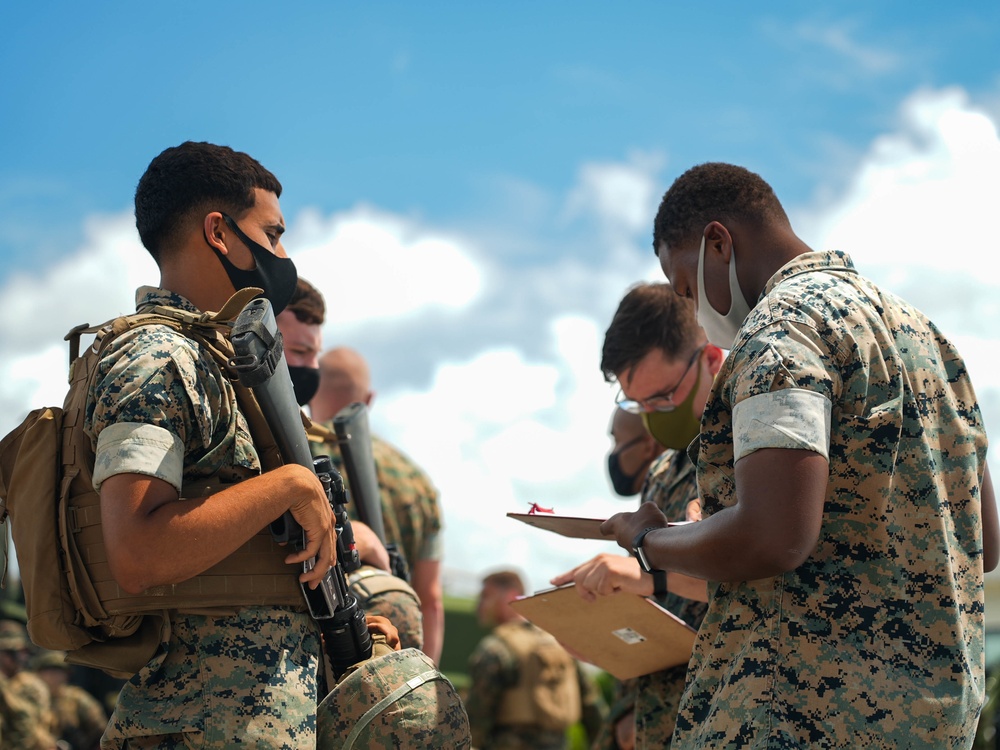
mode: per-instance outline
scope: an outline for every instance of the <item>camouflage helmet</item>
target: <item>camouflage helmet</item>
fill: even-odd
[[[317,708],[317,750],[345,750],[365,748],[392,750],[402,747],[413,750],[447,747],[461,750],[472,747],[467,714],[457,692],[451,682],[436,669],[430,658],[417,649],[409,648],[370,658],[344,677]]]

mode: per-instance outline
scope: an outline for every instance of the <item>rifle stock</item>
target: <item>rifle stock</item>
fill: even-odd
[[[359,519],[373,530],[389,553],[392,574],[409,582],[407,561],[395,544],[387,543],[383,517],[383,508],[372,449],[372,443],[366,404],[360,402],[354,402],[344,407],[333,419],[333,427],[338,439],[338,444]]]

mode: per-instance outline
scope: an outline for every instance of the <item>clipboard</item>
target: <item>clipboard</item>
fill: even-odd
[[[535,625],[551,634],[565,646],[583,659],[605,670],[620,680],[629,679],[687,663],[690,658],[697,631],[649,598],[626,592],[598,597],[596,602],[587,602],[576,593],[574,584],[541,591],[532,596],[519,598],[509,603],[512,608]]]
[[[615,541],[615,537],[601,534],[600,527],[606,519],[565,516],[561,516],[549,513],[522,513],[508,512],[506,516],[538,528],[556,533],[570,538]],[[688,521],[668,522],[667,527],[686,525]]]
[[[560,516],[548,513],[523,513],[507,512],[507,517],[517,520],[532,526],[571,538],[615,541],[613,536],[607,536],[600,533],[600,526],[605,519],[564,516]]]

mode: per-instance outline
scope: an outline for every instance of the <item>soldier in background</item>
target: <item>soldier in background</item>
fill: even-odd
[[[652,436],[646,428],[641,415],[620,408],[616,405],[611,418],[610,434],[614,444],[607,457],[607,467],[608,477],[616,494],[622,497],[630,497],[639,494],[645,482],[650,467],[664,449]]]
[[[510,607],[510,602],[525,592],[522,578],[514,571],[499,571],[484,577],[477,612],[480,625],[494,628],[474,650],[469,660],[470,684],[466,706],[472,733],[473,746],[479,750],[562,750],[566,744],[566,730],[581,721],[591,741],[597,734],[603,720],[603,705],[595,685],[583,672],[576,660],[549,634],[531,624]]]
[[[355,520],[352,524],[356,543],[363,566],[347,575],[347,582],[360,605],[367,613],[388,618],[398,630],[401,647],[422,649],[424,645],[422,613],[417,595],[408,583],[390,574],[389,556],[383,544],[369,527]],[[322,345],[321,328],[325,320],[326,305],[323,296],[312,284],[299,277],[291,299],[285,309],[277,315],[276,322],[282,335],[284,351],[297,402],[302,407],[314,396],[320,381],[318,356]],[[315,427],[310,430],[313,455],[325,454],[337,448],[331,444],[313,441],[336,438],[328,434],[320,435]],[[348,508],[355,504],[349,501]]]
[[[383,506],[383,519],[388,543],[394,543],[402,552],[410,570],[412,586],[419,597],[422,612],[425,653],[438,664],[443,644],[444,624],[443,594],[441,580],[441,541],[442,519],[437,490],[424,472],[412,460],[386,441],[372,434],[372,449]],[[371,406],[374,397],[368,365],[359,353],[344,346],[327,351],[320,359],[320,388],[309,404],[313,421],[327,424],[347,405],[358,402]],[[327,444],[322,447],[340,468],[340,454],[335,445]]]
[[[700,518],[695,469],[685,449],[697,436],[706,400],[723,359],[720,348],[710,345],[695,318],[694,307],[664,283],[643,283],[633,286],[622,299],[605,335],[601,365],[605,380],[621,384],[617,410],[634,416],[663,451],[651,466],[642,489],[642,503],[653,503],[671,521],[694,521]],[[623,750],[665,747],[671,742],[686,675],[686,663],[627,681],[613,706],[614,728],[604,733],[599,748]],[[577,591],[588,598],[622,590],[656,598],[660,604],[698,630],[706,610],[707,591],[704,582],[686,581],[693,586],[681,588],[679,578],[663,577],[664,589],[657,592],[652,573],[642,571],[636,557],[603,553],[551,581],[555,586],[575,582]],[[662,369],[654,385],[640,394],[641,400],[627,399],[625,392],[633,393],[634,375],[652,362]]]
[[[100,738],[108,721],[108,715],[98,700],[82,688],[70,683],[69,666],[65,661],[65,653],[57,651],[41,651],[29,659],[29,667],[48,686],[54,720],[53,734],[72,750],[95,750],[99,748]]]
[[[30,648],[30,643],[25,626],[21,622],[10,619],[0,620],[0,748],[11,748],[47,749],[55,747],[55,737],[52,733],[53,718],[48,690],[44,682],[35,674],[27,670]]]

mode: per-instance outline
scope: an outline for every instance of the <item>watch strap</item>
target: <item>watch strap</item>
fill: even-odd
[[[655,596],[663,596],[668,593],[667,586],[667,570],[652,569],[651,573],[653,577],[654,587],[653,592]]]

